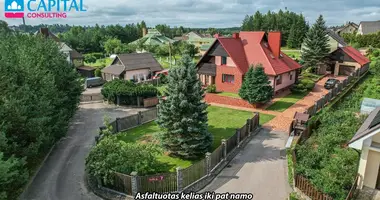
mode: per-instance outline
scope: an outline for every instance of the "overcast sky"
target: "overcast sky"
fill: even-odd
[[[26,18],[26,23],[32,25],[43,23],[48,24],[60,23],[73,25],[116,24],[136,23],[143,20],[151,27],[157,24],[167,24],[171,26],[197,27],[201,28],[214,27],[218,28],[240,26],[243,19],[246,14],[252,15],[258,10],[265,13],[269,10],[276,11],[286,8],[297,13],[303,13],[307,21],[313,23],[317,16],[322,13],[328,25],[340,25],[348,21],[353,21],[357,23],[361,21],[369,21],[380,20],[380,0],[253,0],[166,0],[83,0],[88,12],[70,12],[67,19],[32,19]],[[15,20],[5,19],[4,14],[1,13],[0,20],[4,20],[11,25],[19,25],[23,20]],[[0,0],[0,12],[4,12],[4,0]]]

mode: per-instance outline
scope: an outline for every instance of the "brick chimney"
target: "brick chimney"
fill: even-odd
[[[147,33],[147,30],[144,26],[144,28],[142,28],[142,34],[144,37]]]
[[[46,37],[50,36],[49,35],[49,31],[48,28],[40,28],[40,33]]]
[[[214,34],[214,38],[219,38],[220,37],[219,33],[215,33],[217,34]]]
[[[239,39],[240,37],[239,38],[239,33],[233,33],[232,36],[232,38]]]
[[[275,58],[279,58],[280,57],[281,39],[281,32],[269,32],[268,35],[268,44]]]

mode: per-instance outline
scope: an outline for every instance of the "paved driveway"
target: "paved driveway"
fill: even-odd
[[[98,127],[102,125],[104,116],[107,115],[112,119],[137,113],[139,109],[123,109],[105,105],[102,102],[97,104],[89,104],[81,105],[74,118],[66,137],[55,147],[33,182],[25,193],[22,199],[33,200],[94,200],[101,199],[87,190],[84,183],[84,167],[85,159],[94,143],[94,138],[98,132]]]
[[[252,193],[255,200],[285,200],[291,191],[291,189],[287,181],[287,166],[286,155],[284,147],[286,142],[287,137],[285,133],[279,132],[270,132],[266,129],[262,129],[259,134],[255,136],[239,154],[231,161],[230,165],[226,168],[216,177],[212,183],[202,190],[203,192],[208,191],[214,191],[218,193],[223,193],[227,192],[232,193]]]

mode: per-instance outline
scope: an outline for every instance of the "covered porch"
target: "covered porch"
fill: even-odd
[[[205,86],[214,85],[215,83],[216,69],[216,65],[212,63],[202,63],[198,71],[198,76],[200,80],[201,81],[203,86]]]

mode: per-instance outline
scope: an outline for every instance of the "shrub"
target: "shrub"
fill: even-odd
[[[160,83],[163,84],[167,84],[168,82],[168,80],[167,75],[166,75],[162,73],[157,76],[160,78]]]
[[[207,86],[206,91],[208,93],[216,93],[216,85],[215,84]]]
[[[152,85],[144,85],[146,84],[139,85],[135,84],[130,81],[125,80],[115,79],[115,80],[105,83],[101,91],[101,92],[105,99],[106,99],[113,102],[115,101],[117,96],[125,97],[142,97],[147,98],[157,96],[158,92],[157,88]]]
[[[93,148],[86,159],[86,169],[89,174],[101,180],[105,184],[113,184],[113,173],[117,172],[129,175],[130,173],[134,171],[141,175],[153,174],[166,171],[166,165],[157,161],[156,156],[161,152],[159,148],[151,144],[147,145],[135,143],[126,143],[117,139],[118,138],[114,135],[103,138],[98,145]]]
[[[87,63],[95,63],[97,59],[96,58],[94,55],[90,54],[85,54],[84,57],[84,61]]]
[[[380,55],[380,49],[377,49],[373,51],[372,54],[373,57],[379,57]]]
[[[102,77],[101,70],[102,69],[98,68],[95,70],[95,76],[98,77]]]
[[[313,89],[315,85],[315,82],[309,78],[304,78],[302,79],[296,84],[291,88],[292,92],[299,93],[304,93]]]

